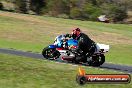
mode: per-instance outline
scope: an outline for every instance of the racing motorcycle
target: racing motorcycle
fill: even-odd
[[[48,46],[43,49],[42,54],[44,58],[52,60],[57,60],[58,58],[62,61],[66,61],[74,63],[82,63],[81,61],[78,61],[76,58],[80,57],[78,56],[77,56],[75,52],[72,51],[75,51],[77,49],[78,45],[78,41],[74,39],[69,39],[65,38],[65,35],[60,35],[56,37],[54,42],[53,44]],[[85,62],[82,62],[85,63],[91,66],[98,66],[102,65],[105,61],[105,56],[104,54],[109,51],[109,45],[96,43],[95,46],[96,48],[94,54],[91,56],[90,57],[86,55],[85,57],[86,61]]]

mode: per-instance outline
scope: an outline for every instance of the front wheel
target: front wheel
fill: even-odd
[[[55,59],[59,58],[60,54],[59,51],[55,50],[57,49],[47,47],[43,49],[42,54],[44,58],[49,59]]]

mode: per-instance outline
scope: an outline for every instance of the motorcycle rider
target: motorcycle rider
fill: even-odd
[[[72,33],[73,34],[66,34],[65,37],[73,38],[74,39],[78,41],[78,48],[74,51],[76,52],[74,52],[76,56],[76,59],[79,63],[79,61],[86,62],[87,60],[86,56],[89,57],[93,55],[95,51],[95,42],[92,40],[85,34],[81,32],[80,28],[77,28],[73,30]]]

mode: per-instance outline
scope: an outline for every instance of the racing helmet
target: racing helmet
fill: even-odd
[[[79,36],[81,32],[80,28],[77,28],[72,31],[72,36],[74,39],[78,37]]]

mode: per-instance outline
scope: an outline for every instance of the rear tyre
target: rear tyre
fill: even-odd
[[[105,61],[105,56],[103,54],[99,56],[99,64],[102,65]]]
[[[105,62],[105,57],[102,53],[101,55],[94,56],[92,57],[92,61],[90,63],[91,66],[96,66],[97,67],[101,65]]]

